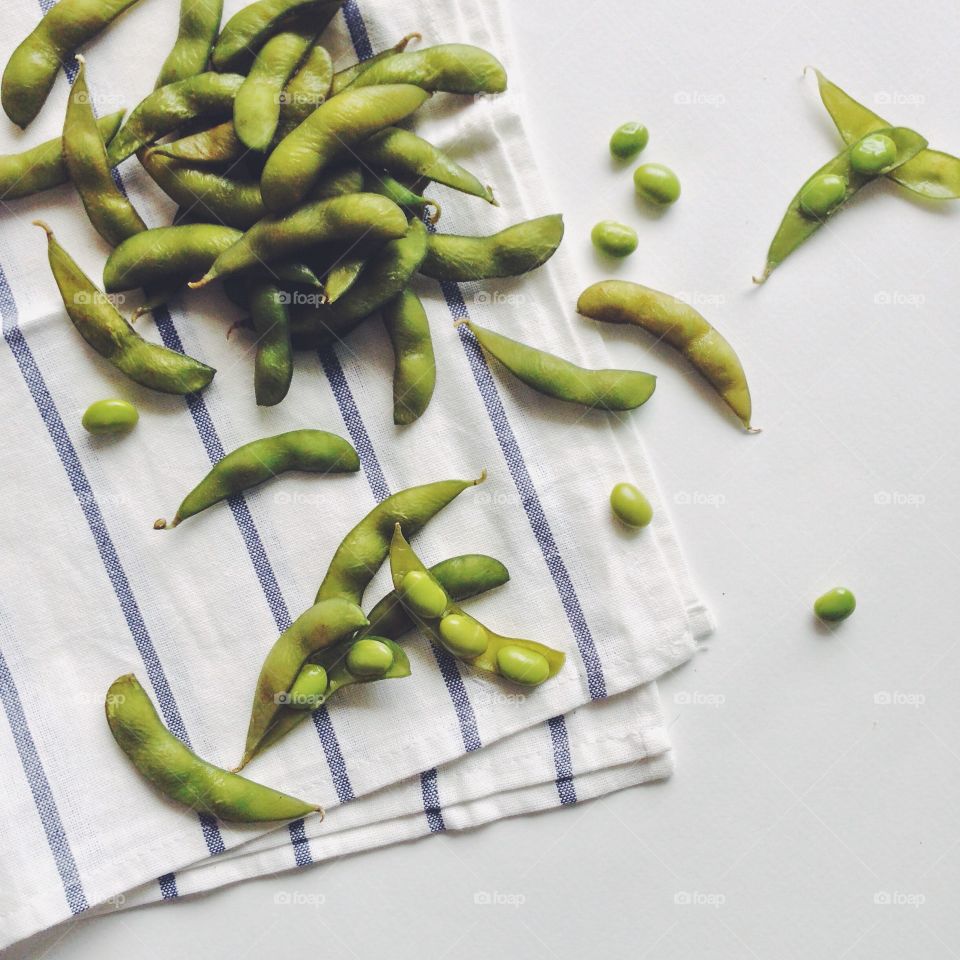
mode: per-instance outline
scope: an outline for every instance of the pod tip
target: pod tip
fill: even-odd
[[[763,432],[761,428],[754,427],[747,424],[745,427],[747,434],[758,434]]]
[[[53,232],[49,225],[45,222],[39,219],[32,221],[32,224],[44,230],[49,239],[53,237]]]
[[[162,530],[166,529],[168,525],[166,519],[161,518],[154,521],[153,528],[156,530]]]
[[[480,475],[473,483],[474,486],[481,484],[486,481],[488,475],[486,468],[483,468]]]
[[[196,281],[192,281],[187,284],[190,289],[199,289],[204,287],[214,279],[213,275],[208,274]]]

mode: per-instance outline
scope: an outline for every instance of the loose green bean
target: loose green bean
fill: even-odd
[[[829,622],[838,622],[846,619],[853,613],[856,607],[856,600],[854,594],[846,588],[838,587],[830,590],[815,601],[814,608],[815,615],[820,619]]]
[[[128,401],[120,399],[104,399],[93,403],[87,409],[82,418],[82,425],[89,433],[99,436],[122,434],[131,431],[139,420],[139,414],[135,406]]]
[[[642,528],[650,524],[653,518],[653,510],[646,496],[633,483],[621,482],[614,486],[610,495],[610,501],[613,512],[620,521],[629,527]]]
[[[394,351],[395,365],[393,384],[394,410],[394,423],[398,425],[410,425],[424,413],[433,395],[436,382],[436,363],[428,319],[419,297],[408,287],[382,307],[381,315]]]
[[[174,46],[164,63],[156,83],[157,88],[197,75],[205,71],[220,27],[223,9],[223,0],[181,0],[179,30]]]
[[[360,73],[348,87],[352,90],[368,86],[392,84],[414,84],[429,92],[444,92],[471,95],[500,93],[507,89],[507,76],[502,64],[490,53],[478,47],[465,44],[443,44],[414,51],[407,51],[385,58]]]

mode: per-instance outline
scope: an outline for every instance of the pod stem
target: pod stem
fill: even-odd
[[[54,234],[52,228],[45,222],[41,220],[37,219],[37,220],[32,221],[33,225],[37,226],[44,230],[48,238],[53,238]]]
[[[473,485],[476,486],[481,484],[486,481],[488,475],[486,468],[483,468],[481,474],[477,479],[473,481]]]

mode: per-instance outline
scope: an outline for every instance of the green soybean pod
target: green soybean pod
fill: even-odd
[[[159,144],[149,148],[153,154],[166,157],[180,162],[196,165],[228,166],[241,159],[246,151],[239,140],[232,119],[198,132],[168,143]]]
[[[114,247],[129,237],[148,229],[130,201],[113,181],[105,145],[94,115],[92,101],[86,81],[86,65],[82,55],[76,55],[79,66],[68,102],[63,133],[63,155],[70,178],[77,190],[92,225],[108,244]]]
[[[368,258],[365,254],[358,252],[349,252],[340,256],[337,261],[326,273],[324,284],[328,304],[336,303],[356,284],[366,265]]]
[[[635,230],[628,226],[614,221],[606,220],[596,224],[592,230],[591,237],[594,246],[607,255],[620,258],[627,256],[634,252],[638,245],[638,236]]]
[[[656,376],[638,371],[607,369],[594,370],[582,368],[564,359],[506,337],[467,321],[466,325],[482,347],[511,373],[520,380],[541,394],[587,407],[614,411],[629,410],[641,406],[652,396],[656,386]]]
[[[320,430],[302,429],[255,440],[240,447],[224,456],[183,500],[170,527],[175,527],[185,520],[228,498],[290,471],[305,471],[323,474],[357,472],[360,467],[358,455],[349,442],[335,434]],[[155,529],[166,529],[167,523],[161,520],[155,524]]]
[[[646,527],[653,519],[653,510],[646,496],[632,483],[622,482],[614,486],[610,495],[610,502],[613,512],[619,520],[628,526],[638,528]]]
[[[281,97],[279,122],[276,134],[278,140],[282,139],[294,129],[329,97],[333,76],[333,67],[331,55],[323,45],[315,44],[309,52],[303,62],[285,86]]]
[[[348,86],[362,73],[370,69],[383,60],[403,52],[410,42],[422,39],[421,33],[413,32],[406,35],[392,47],[364,60],[353,64],[336,72],[333,77],[330,92],[331,96],[338,94]]]
[[[627,160],[639,153],[646,147],[649,139],[649,134],[647,129],[644,125],[637,122],[626,122],[616,129],[610,139],[610,151],[613,156],[622,160]]]
[[[425,411],[433,395],[436,382],[436,363],[429,323],[420,298],[411,289],[407,288],[382,307],[381,316],[388,333],[395,356],[393,388],[394,406],[394,424],[409,425],[418,419]]]
[[[0,82],[0,100],[8,117],[21,128],[26,128],[39,112],[46,100],[62,65],[69,60],[75,51],[100,33],[115,19],[138,0],[59,0],[11,55]]]
[[[64,154],[62,137],[57,137],[21,153],[12,155],[0,155],[0,200],[13,200],[29,196],[64,184],[70,181]],[[122,110],[99,119],[96,125],[104,142],[109,142],[120,127],[124,114]]]
[[[465,44],[443,44],[414,51],[407,51],[381,60],[359,74],[349,86],[350,90],[368,86],[394,84],[414,84],[429,92],[444,92],[471,95],[500,93],[507,89],[507,76],[502,64],[492,54],[476,46]]]
[[[92,403],[86,410],[82,418],[82,425],[88,432],[94,435],[113,435],[127,433],[135,427],[139,419],[139,414],[135,406],[128,401],[120,399],[105,399]]]
[[[220,26],[223,9],[223,0],[181,0],[178,35],[173,48],[163,64],[155,86],[158,88],[205,72]]]
[[[856,608],[856,599],[851,591],[843,587],[837,587],[830,590],[817,599],[814,605],[814,612],[819,619],[829,622],[839,622],[850,616]]]
[[[670,168],[658,163],[650,163],[639,166],[634,173],[634,184],[637,193],[645,199],[657,205],[664,206],[672,204],[679,198],[681,191],[680,182],[676,175]]]
[[[561,242],[564,230],[562,215],[557,214],[519,223],[488,237],[472,237],[441,234],[433,234],[429,237],[426,257],[420,267],[420,273],[437,280],[463,282],[521,275],[540,266],[552,257]]]
[[[254,283],[249,294],[249,306],[254,329],[257,337],[254,380],[256,401],[259,406],[272,406],[281,402],[288,393],[293,374],[293,357],[290,332],[289,307],[289,294],[284,293],[275,283]]]
[[[105,701],[106,717],[114,739],[140,773],[165,796],[194,810],[227,821],[251,823],[294,820],[315,812],[322,812],[320,807],[259,784],[202,760],[165,728],[148,696],[132,673],[119,678],[110,686]]]
[[[407,117],[422,105],[429,95],[419,87],[399,84],[345,91],[321,105],[275,147],[264,167],[261,182],[261,189],[266,207],[275,212],[285,212],[302,202],[325,168],[349,152],[355,145],[378,131]]]

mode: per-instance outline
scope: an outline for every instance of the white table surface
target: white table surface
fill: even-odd
[[[620,360],[660,374],[658,396],[644,416],[645,436],[699,584],[720,624],[706,651],[662,684],[679,768],[673,779],[562,811],[503,822],[463,835],[444,835],[246,884],[201,898],[70,924],[11,949],[3,960],[43,956],[56,960],[114,957],[352,957],[737,958],[955,958],[960,955],[957,695],[960,653],[952,616],[958,609],[958,409],[960,204],[925,205],[886,183],[875,185],[758,290],[750,285],[788,200],[808,175],[841,148],[804,65],[810,62],[893,122],[917,128],[934,146],[960,153],[960,100],[955,63],[960,9],[945,2],[844,4],[823,0],[774,5],[751,0],[638,4],[633,0],[526,0],[511,11],[525,68],[531,134],[586,282],[614,273],[692,298],[734,343],[749,373],[761,436],[743,437],[676,360],[625,333]],[[674,166],[684,184],[681,202],[658,218],[633,199],[629,167],[616,170],[605,150],[611,129],[634,117],[649,125],[652,137],[643,158]],[[593,222],[609,216],[634,224],[641,235],[638,253],[613,269],[593,255],[588,237]],[[814,625],[811,600],[837,582],[854,588],[860,604],[855,617],[832,633]],[[519,906],[476,905],[477,892],[512,894]]]

